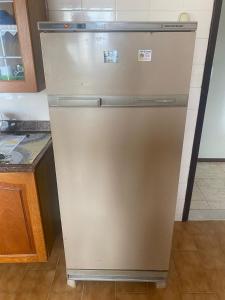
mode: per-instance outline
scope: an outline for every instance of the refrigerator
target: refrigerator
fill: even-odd
[[[165,285],[169,267],[181,157],[189,92],[197,23],[161,22],[105,22],[67,23],[42,22],[38,24],[40,29],[51,124],[65,252],[68,284],[74,286],[76,280],[155,281],[158,287]]]

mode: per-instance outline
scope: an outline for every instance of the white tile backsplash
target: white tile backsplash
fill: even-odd
[[[199,64],[201,65],[205,64],[206,53],[207,51],[208,43],[208,39],[204,38],[206,39],[197,38],[196,41],[195,46],[194,59],[193,63],[195,64]]]
[[[198,110],[200,98],[201,90],[201,88],[190,88],[189,96],[188,107],[189,110]]]
[[[150,19],[150,12],[145,10],[141,11],[117,11],[116,16],[116,20],[119,21],[149,21]]]
[[[160,11],[156,10],[151,10],[150,13],[150,21],[168,21],[178,21],[179,15],[180,15],[180,11],[168,11],[164,10]]]
[[[197,37],[198,38],[204,38],[208,39],[210,27],[212,15],[212,11],[200,11],[196,10],[196,11],[191,10],[186,12],[189,13],[191,18],[191,21],[196,21],[198,22]]]
[[[214,2],[214,0],[182,0],[182,9],[185,10],[203,10],[201,11],[207,10],[212,11]]]
[[[150,2],[150,6],[151,10],[182,10],[182,0],[151,0]]]
[[[203,74],[204,70],[204,66],[203,64],[201,65],[193,65],[192,72],[191,82],[190,87],[193,88],[201,88],[202,84]]]
[[[175,217],[176,221],[181,221],[182,219],[184,205],[185,199],[186,190],[187,186],[187,183],[179,183],[178,187],[177,202],[176,209],[176,213]]]
[[[82,4],[81,0],[51,0],[47,0],[48,5],[48,9],[51,10],[66,10],[73,9],[78,10],[76,9],[81,9],[82,5]]]
[[[148,0],[116,0],[116,10],[128,10],[126,11],[133,10],[149,10],[150,8],[150,1]]]
[[[21,120],[49,120],[49,113],[46,90],[39,93],[12,93],[14,94],[6,93],[0,93],[0,112],[6,115],[6,117],[10,119]]]
[[[183,147],[181,164],[179,182],[183,183],[187,182],[189,170],[191,156],[192,154],[192,150],[193,142],[195,131],[197,116],[198,110],[190,110],[188,109],[187,113],[185,130]]]
[[[82,9],[89,10],[115,10],[116,6],[115,1],[117,0],[83,0],[82,3]]]

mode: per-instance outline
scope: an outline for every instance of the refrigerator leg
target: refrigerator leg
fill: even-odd
[[[166,280],[162,280],[164,281],[159,281],[155,283],[155,285],[157,289],[162,289],[166,288],[167,284]]]
[[[67,285],[72,288],[76,288],[76,281],[74,280],[68,279],[67,281]]]

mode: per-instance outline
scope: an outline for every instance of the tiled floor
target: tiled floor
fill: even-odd
[[[221,162],[216,163],[210,162],[200,162],[197,164],[197,168],[193,193],[192,197],[191,208],[191,214],[190,212],[191,219],[202,219],[206,218],[215,219],[225,219],[225,163]]]
[[[121,283],[105,282],[103,283],[79,282],[76,289],[69,288],[66,284],[64,255],[62,243],[60,237],[56,242],[54,249],[48,263],[41,264],[19,265],[0,265],[0,300],[225,300],[225,221],[214,221],[210,222],[201,222],[175,223],[173,245],[168,284],[166,289],[157,290],[153,284],[147,283]]]

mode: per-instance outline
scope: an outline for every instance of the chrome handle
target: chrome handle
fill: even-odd
[[[50,95],[48,96],[49,106],[52,107],[172,107],[179,106],[186,107],[187,105],[188,95],[171,95],[159,97],[154,97],[150,98],[146,97],[118,96],[104,96],[100,97],[90,96],[82,96]]]
[[[100,107],[101,105],[101,98],[97,98],[91,97],[89,98],[85,97],[85,98],[65,96],[49,96],[48,98],[49,106],[52,107]]]
[[[144,107],[171,106],[180,106],[184,103],[180,102],[179,102],[174,98],[168,99],[164,98],[156,99],[148,99],[128,98],[116,98],[108,99],[103,97],[101,104],[102,107]]]

